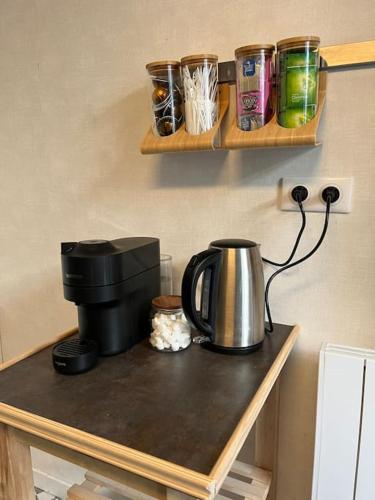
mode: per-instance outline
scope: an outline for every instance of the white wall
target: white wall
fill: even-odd
[[[0,319],[4,358],[9,358],[75,324],[74,306],[63,300],[60,275],[59,242],[94,237],[108,238],[137,235],[160,236],[162,251],[174,255],[176,287],[190,255],[205,248],[212,239],[231,236],[250,238],[262,243],[263,255],[276,259],[286,257],[300,223],[297,214],[281,213],[276,206],[277,183],[284,175],[355,176],[354,209],[350,215],[333,215],[327,240],[319,253],[307,263],[277,279],[270,296],[276,321],[302,324],[303,334],[286,370],[282,385],[279,491],[278,500],[308,500],[310,492],[318,351],[323,340],[375,348],[373,295],[375,290],[374,175],[374,68],[329,73],[327,103],[322,130],[324,142],[322,148],[140,156],[139,145],[149,124],[145,64],[153,59],[174,58],[201,51],[218,53],[222,61],[232,59],[235,47],[252,42],[271,42],[292,35],[319,34],[324,45],[373,39],[375,6],[372,0],[318,0],[311,5],[299,2],[196,0],[186,3],[173,1],[121,0],[3,0],[0,5],[0,71],[1,75],[0,112],[0,244],[1,248]],[[322,225],[322,214],[311,214],[301,252],[310,248],[317,238]]]

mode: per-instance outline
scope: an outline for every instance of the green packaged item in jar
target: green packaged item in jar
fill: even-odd
[[[295,128],[303,125],[309,122],[316,114],[318,103],[318,91],[319,57],[318,49],[319,39],[316,37],[298,37],[298,38],[285,40],[278,43],[277,68],[278,100],[277,104],[279,125],[289,128]]]
[[[307,123],[315,116],[316,110],[315,106],[311,106],[304,109],[295,108],[287,109],[283,112],[279,114],[278,118],[279,122],[283,127],[290,128],[297,128]]]

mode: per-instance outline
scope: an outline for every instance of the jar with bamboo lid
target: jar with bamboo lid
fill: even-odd
[[[237,124],[238,128],[245,131],[257,129],[265,125],[271,118],[273,114],[272,91],[273,65],[272,60],[275,47],[270,44],[256,44],[241,47],[235,50],[236,72],[236,102]]]
[[[183,312],[181,296],[173,295],[158,296],[152,300],[152,332],[150,336],[150,342],[153,348],[159,351],[168,352],[177,352],[186,349],[191,343],[191,331],[190,326]]]
[[[187,56],[181,59],[183,86],[184,90],[185,108],[185,123],[186,129],[189,134],[196,135],[206,132],[214,126],[219,116],[218,70],[218,56],[211,54],[199,54]]]
[[[176,132],[180,128],[183,123],[183,102],[181,78],[180,65],[179,61],[167,60],[165,61],[157,61],[147,64],[146,68],[150,77],[150,87],[153,131],[155,135],[161,137],[168,136]]]
[[[277,43],[276,70],[277,76],[277,118],[280,125],[287,128],[295,128],[306,124],[314,117],[317,111],[318,103],[319,67],[320,62],[319,53],[320,38],[316,36],[302,36],[282,40]]]

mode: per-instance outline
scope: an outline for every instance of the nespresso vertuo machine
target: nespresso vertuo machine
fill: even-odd
[[[155,238],[136,237],[111,240],[89,240],[78,242],[61,243],[61,253],[64,295],[66,299],[76,303],[78,310],[79,340],[62,342],[56,346],[53,352],[54,367],[63,373],[76,373],[87,370],[95,364],[93,352],[96,350],[99,355],[113,355],[126,350],[145,338],[149,333],[148,317],[152,298],[160,294],[160,257],[159,240]]]

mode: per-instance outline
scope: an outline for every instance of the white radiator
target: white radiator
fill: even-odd
[[[320,357],[314,468],[312,500],[375,500],[375,351],[365,350],[330,344],[325,344],[321,350]]]

